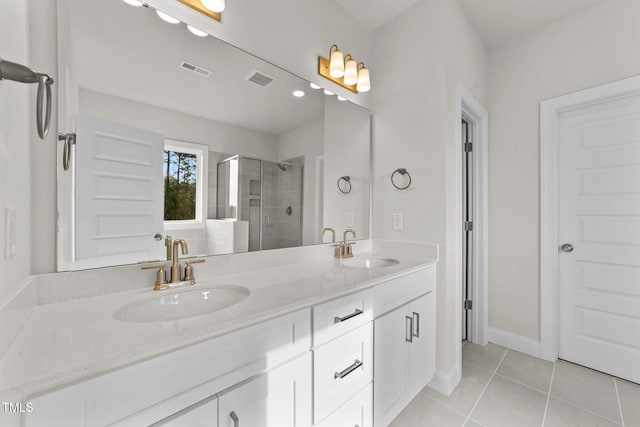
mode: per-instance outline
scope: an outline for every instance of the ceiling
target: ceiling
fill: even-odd
[[[549,25],[559,20],[590,7],[604,0],[460,0],[460,1],[470,20],[487,46],[491,48]],[[379,28],[415,4],[422,0],[333,0],[344,9],[358,22],[366,28],[373,31]]]
[[[461,0],[462,5],[472,23],[487,46],[491,48],[520,37],[539,29],[594,5],[603,0]]]
[[[169,24],[159,19],[152,8],[132,7],[119,0],[67,0],[72,37],[74,65],[80,87],[86,89],[263,132],[278,135],[324,117],[324,96],[321,91],[311,89],[306,81],[296,76],[213,37],[200,38],[191,34],[183,24]],[[274,77],[275,81],[266,88],[244,80],[256,71]],[[213,72],[208,78],[178,67],[183,60]],[[294,89],[302,89],[307,95],[298,99],[292,95]]]

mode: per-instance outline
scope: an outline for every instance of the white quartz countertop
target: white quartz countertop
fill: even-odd
[[[152,291],[152,283],[148,288],[84,298],[37,306],[33,314],[0,361],[0,394],[19,396],[25,399],[127,366],[273,318],[367,288],[396,277],[426,268],[435,261],[417,257],[392,257],[400,261],[397,265],[376,269],[349,268],[332,258],[318,259],[245,272],[217,276],[199,277],[198,283],[189,289],[214,285],[238,285],[250,289],[250,295],[238,304],[216,312],[184,319],[152,323],[129,323],[116,320],[113,316],[114,312],[127,303],[167,291]],[[366,258],[366,254],[355,258]]]

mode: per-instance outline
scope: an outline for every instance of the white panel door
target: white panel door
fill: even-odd
[[[164,137],[159,134],[78,114],[76,125],[75,170],[75,211],[74,215],[75,231],[74,260],[77,267],[86,268],[128,263],[162,258],[164,248],[162,239],[155,236],[163,234],[164,196],[163,191],[163,165]]]
[[[562,113],[559,120],[559,213],[558,236],[560,244],[559,267],[559,357],[583,365],[640,383],[640,94],[593,105]]]

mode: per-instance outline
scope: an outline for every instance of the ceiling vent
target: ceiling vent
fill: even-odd
[[[208,77],[210,76],[212,72],[204,68],[198,66],[194,64],[186,62],[187,61],[182,61],[179,66],[181,68],[192,72],[204,77]]]
[[[256,70],[245,79],[250,82],[254,83],[262,87],[267,87],[275,81],[275,78],[267,75],[263,73]]]

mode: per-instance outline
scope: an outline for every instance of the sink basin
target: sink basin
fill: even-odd
[[[354,268],[371,269],[388,267],[399,264],[399,260],[388,258],[390,259],[382,258],[353,258],[351,259],[343,260],[342,264],[348,267]]]
[[[194,288],[177,290],[159,294],[132,302],[120,308],[114,313],[114,317],[118,320],[126,322],[145,323],[167,321],[187,318],[214,312],[236,304],[245,299],[250,294],[250,290],[244,287],[228,285],[212,286],[195,289]]]

